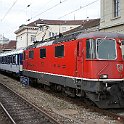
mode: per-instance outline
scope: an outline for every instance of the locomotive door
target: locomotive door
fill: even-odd
[[[83,41],[81,40],[79,40],[77,44],[77,77],[82,77],[83,75]]]

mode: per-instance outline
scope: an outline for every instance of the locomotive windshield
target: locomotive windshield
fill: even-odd
[[[116,51],[115,40],[109,39],[97,39],[97,58],[100,59],[108,60],[112,60],[116,59]]]

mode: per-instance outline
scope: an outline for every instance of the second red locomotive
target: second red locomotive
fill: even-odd
[[[124,108],[124,80],[123,82],[124,74],[124,35],[116,33],[94,32],[85,34],[83,33],[70,35],[53,40],[37,43],[28,47],[24,52],[23,69],[23,75],[28,78],[32,81],[36,81],[43,84],[53,88],[57,90],[63,90],[67,94],[74,97],[77,96],[89,98],[91,100],[100,108]]]

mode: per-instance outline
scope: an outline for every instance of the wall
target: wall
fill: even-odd
[[[18,29],[15,33],[16,33],[16,40],[17,42],[16,47],[17,49],[22,47],[26,47],[33,44],[33,41],[31,41],[31,37],[34,36],[36,41],[41,41],[43,36],[44,36],[45,33],[45,35],[44,39],[47,39],[48,38],[59,34],[59,32],[61,33],[76,27],[80,25],[47,25],[48,27],[47,31],[45,28],[46,28],[45,26],[41,28],[41,30],[38,29],[38,27],[31,27],[23,26]]]
[[[114,4],[113,0],[101,0],[101,15],[100,26],[100,30],[103,31],[115,32],[124,33],[124,0],[120,0],[120,15],[118,17],[114,17],[114,10],[113,8]]]
[[[22,47],[26,47],[34,43],[33,42],[32,40],[31,42],[31,36],[35,36],[37,31],[36,28],[32,27],[24,27],[23,29],[16,34],[16,38],[17,42],[16,47],[17,49]]]

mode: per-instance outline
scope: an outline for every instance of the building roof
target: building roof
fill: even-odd
[[[35,21],[28,24],[27,26],[36,26],[37,24],[41,24],[54,25],[80,25],[85,22],[83,21],[85,20],[51,20],[43,19],[39,19]]]
[[[39,19],[37,20],[32,22],[26,25],[24,24],[20,26],[18,30],[15,31],[15,35],[16,34],[22,31],[23,30],[31,28],[31,29],[36,30],[37,30],[38,26],[38,24],[45,25],[43,24],[48,25],[75,25],[79,26],[79,25],[81,26],[77,28],[80,28],[85,25],[85,28],[87,25],[87,27],[91,26],[91,27],[97,23],[99,23],[99,19],[89,19],[88,21],[86,20],[51,20],[43,19]]]
[[[3,50],[9,50],[16,49],[16,41],[15,40],[11,40],[8,44],[2,44],[4,45],[0,44],[0,49]]]
[[[80,31],[91,28],[96,27],[100,25],[100,19],[93,19],[91,20],[85,20],[83,24],[75,28],[65,32],[62,34],[67,34],[76,32]]]

